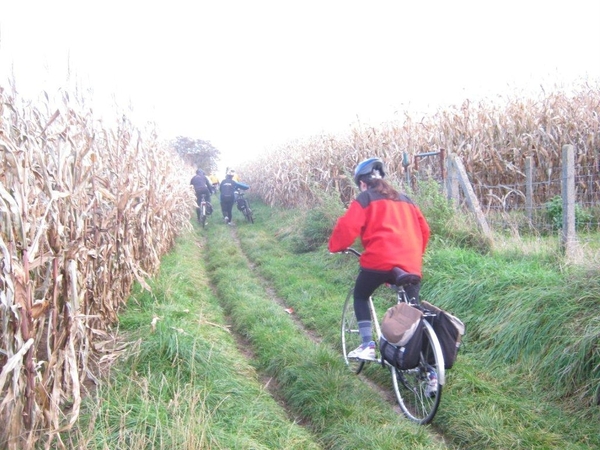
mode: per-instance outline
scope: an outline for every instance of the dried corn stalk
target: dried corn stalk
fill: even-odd
[[[413,168],[415,154],[444,150],[460,155],[474,185],[487,186],[513,185],[525,181],[525,158],[531,155],[534,163],[534,180],[539,184],[533,201],[539,204],[558,194],[562,145],[573,144],[577,150],[577,177],[586,181],[579,186],[578,201],[597,204],[600,199],[600,141],[600,88],[596,85],[583,84],[568,91],[561,89],[542,95],[539,99],[507,98],[503,105],[483,101],[476,104],[466,101],[460,106],[444,109],[418,120],[407,113],[403,121],[383,123],[378,128],[355,125],[346,135],[332,136],[317,136],[275,149],[240,168],[245,178],[268,204],[296,207],[318,201],[321,192],[336,190],[344,203],[354,195],[350,174],[359,160],[372,156],[382,157],[398,181],[404,180],[403,156],[406,151]],[[438,163],[433,158],[419,163],[419,169],[439,177]],[[481,202],[488,192],[484,189],[478,192]],[[516,201],[523,201],[523,192],[515,195]]]
[[[144,279],[158,269],[160,257],[171,248],[178,233],[189,224],[190,198],[189,186],[179,176],[183,168],[178,157],[158,142],[152,129],[145,131],[138,130],[125,118],[111,130],[95,120],[91,111],[77,112],[66,94],[54,107],[47,98],[34,107],[30,104],[21,106],[0,87],[0,337],[0,448],[33,448],[43,431],[49,446],[54,438],[59,445],[58,432],[70,428],[78,418],[84,381],[92,380],[108,334],[104,331],[116,321],[119,308],[123,305],[135,280],[146,286]]]

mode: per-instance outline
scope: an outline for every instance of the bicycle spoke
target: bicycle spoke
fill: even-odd
[[[365,361],[361,360],[348,358],[348,354],[353,350],[360,345],[362,341],[360,335],[353,307],[353,290],[350,290],[345,302],[342,313],[342,318],[341,335],[343,356],[346,363],[350,370],[356,373],[360,372],[364,366]]]
[[[424,342],[419,364],[417,368],[408,370],[400,370],[396,368],[391,368],[393,387],[399,404],[406,417],[420,424],[430,423],[436,413],[440,403],[443,386],[436,380],[444,378],[443,359],[437,338],[428,323],[424,322],[423,336]],[[435,383],[431,382],[433,378],[432,374],[435,374]]]

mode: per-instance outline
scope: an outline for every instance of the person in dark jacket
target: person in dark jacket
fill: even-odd
[[[225,223],[232,225],[232,212],[235,199],[235,193],[237,189],[245,190],[249,189],[249,186],[234,179],[235,175],[235,171],[232,169],[228,169],[225,179],[221,181],[219,188],[221,209],[223,214]]]
[[[210,203],[211,198],[211,194],[213,191],[213,187],[210,181],[207,177],[202,169],[197,169],[196,173],[191,180],[189,184],[193,186],[195,192],[198,208],[201,204],[202,195],[205,195],[206,199],[209,204],[209,213],[212,213],[212,206]]]
[[[337,221],[329,241],[328,247],[330,252],[340,252],[352,245],[359,235],[364,249],[360,258],[360,271],[355,283],[354,294],[354,308],[362,341],[361,346],[349,353],[347,357],[371,360],[375,359],[375,343],[372,339],[372,324],[368,303],[368,299],[381,284],[392,281],[391,270],[396,266],[408,272],[421,275],[423,255],[430,236],[430,227],[418,207],[405,195],[398,192],[384,180],[385,173],[382,160],[378,158],[370,158],[361,162],[355,169],[354,180],[361,192],[351,203],[345,214]],[[406,292],[410,298],[418,298],[420,284],[407,287]]]

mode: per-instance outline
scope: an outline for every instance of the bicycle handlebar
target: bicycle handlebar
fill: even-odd
[[[361,255],[361,253],[351,247],[349,247],[345,249],[338,252],[331,252],[331,254],[339,253],[348,254],[353,254],[358,257],[362,256]]]

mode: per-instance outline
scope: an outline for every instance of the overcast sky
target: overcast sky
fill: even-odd
[[[259,152],[297,138],[328,132],[346,131],[355,121],[375,123],[393,118],[396,111],[419,110],[481,97],[492,98],[513,92],[581,79],[600,79],[600,0],[410,1],[304,0],[300,1],[226,0],[115,1],[57,0],[50,1],[0,0],[0,85],[13,73],[20,95],[34,98],[43,90],[54,93],[70,79],[93,93],[99,109],[133,108],[132,119],[155,121],[166,139],[181,135],[208,141],[222,152],[224,165],[235,166],[235,158],[248,159]]]

